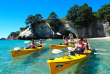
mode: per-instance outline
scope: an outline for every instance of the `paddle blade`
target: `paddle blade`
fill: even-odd
[[[19,47],[15,47],[14,50],[20,50],[22,48]]]
[[[23,43],[29,43],[31,41],[26,41]]]
[[[55,34],[60,35],[62,34],[58,32]]]
[[[56,54],[59,53],[64,52],[58,49],[54,49],[53,51],[52,49],[52,53]]]
[[[74,49],[73,47],[68,47],[69,52],[70,51]]]
[[[93,50],[105,51],[107,50],[105,49],[95,49]]]
[[[110,55],[110,53],[95,53],[93,54],[105,55]]]
[[[50,37],[49,39],[45,39],[48,41],[52,41],[52,39]]]

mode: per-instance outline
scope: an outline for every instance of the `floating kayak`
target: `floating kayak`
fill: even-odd
[[[10,50],[10,51],[12,55],[12,57],[16,57],[27,54],[33,52],[38,51],[44,48],[44,46],[40,47],[34,48],[25,49],[15,50]]]
[[[49,47],[50,45],[50,49],[57,49],[70,47],[74,47],[75,45],[74,44],[64,45],[58,45],[50,44]]]
[[[46,62],[48,63],[50,70],[50,74],[54,74],[61,73],[67,69],[68,68],[74,65],[79,62],[80,62],[86,58],[90,55],[89,53],[93,52],[91,51],[93,50],[88,50],[88,54],[79,54],[72,55],[68,55],[58,58],[51,59]]]

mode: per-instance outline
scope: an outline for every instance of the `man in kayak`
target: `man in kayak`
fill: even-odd
[[[83,38],[79,38],[78,43],[75,48],[76,49],[74,49],[68,53],[71,55],[72,55],[75,53],[73,52],[78,53],[80,54],[85,52],[84,51],[85,49],[87,53],[87,48],[85,47],[84,49]]]
[[[32,38],[30,45],[29,43],[29,48],[37,48],[37,47],[34,40]]]
[[[42,47],[42,45],[41,44],[45,42],[41,39],[40,39],[38,43],[35,44],[38,44],[38,47]]]
[[[67,38],[64,38],[65,36],[64,34],[63,38],[64,41],[64,45],[68,45],[68,41]]]
[[[84,45],[87,49],[87,50],[91,49],[90,45],[91,44],[87,43],[87,39],[85,39],[87,38],[83,39],[83,43]]]

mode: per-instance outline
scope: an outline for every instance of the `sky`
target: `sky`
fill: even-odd
[[[58,16],[60,18],[62,18],[66,16],[67,15],[67,11],[76,4],[80,6],[81,6],[85,3],[89,4],[87,5],[91,7],[92,7],[93,11],[96,11],[101,8],[102,5],[110,3],[110,0],[0,0],[0,38],[6,38],[12,33],[10,32],[15,32],[20,30],[21,27],[26,27],[25,21],[28,16],[30,15],[41,14],[43,16],[43,20],[44,19],[48,18],[49,14],[54,11]]]

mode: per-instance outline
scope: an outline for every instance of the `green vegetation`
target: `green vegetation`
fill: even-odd
[[[15,31],[17,32],[13,32],[9,35],[16,37],[14,36],[18,36],[20,32],[21,31]]]
[[[41,14],[36,14],[35,16],[31,15],[28,16],[25,22],[28,27],[29,23],[33,28],[36,24],[37,26],[41,21],[42,17],[43,18]]]
[[[48,18],[48,20],[52,30],[55,32],[59,31],[60,27],[61,25],[62,27],[62,23],[59,19],[55,12],[51,12],[51,13]]]
[[[29,26],[25,27],[21,27],[20,29],[21,31],[26,30]]]
[[[84,28],[86,28],[90,25],[93,20],[92,21],[93,16],[92,13],[92,9],[93,8],[89,7],[86,3],[82,6],[75,5],[71,8],[70,9],[68,12],[67,17],[66,15],[67,20],[73,22],[71,23],[75,23],[74,27],[77,28],[81,28],[79,29]]]
[[[110,4],[106,4],[102,6],[101,9],[99,9],[97,13],[98,13],[98,17],[101,21],[104,20],[108,20],[106,21],[110,22]]]
[[[106,31],[109,33],[110,33],[110,30]]]
[[[74,24],[73,26],[78,29],[87,28],[88,28],[91,23],[96,21],[98,20],[102,20],[100,21],[104,20],[108,20],[106,21],[110,22],[110,13],[109,15],[110,11],[110,4],[106,4],[101,7],[101,9],[100,9],[96,12],[92,12],[92,8],[85,3],[86,4],[84,4],[81,6],[75,5],[69,9],[67,14],[65,18],[58,18],[58,17],[55,12],[51,12],[51,13],[48,18],[49,19],[41,19],[43,18],[41,14],[36,14],[35,16],[31,15],[28,16],[25,22],[27,26],[31,25],[33,28],[34,26],[40,24],[43,20],[45,23],[45,21],[49,23],[53,31],[57,32],[57,30],[58,32],[61,25],[62,27],[62,24],[66,24],[65,21],[68,21],[74,23]]]

